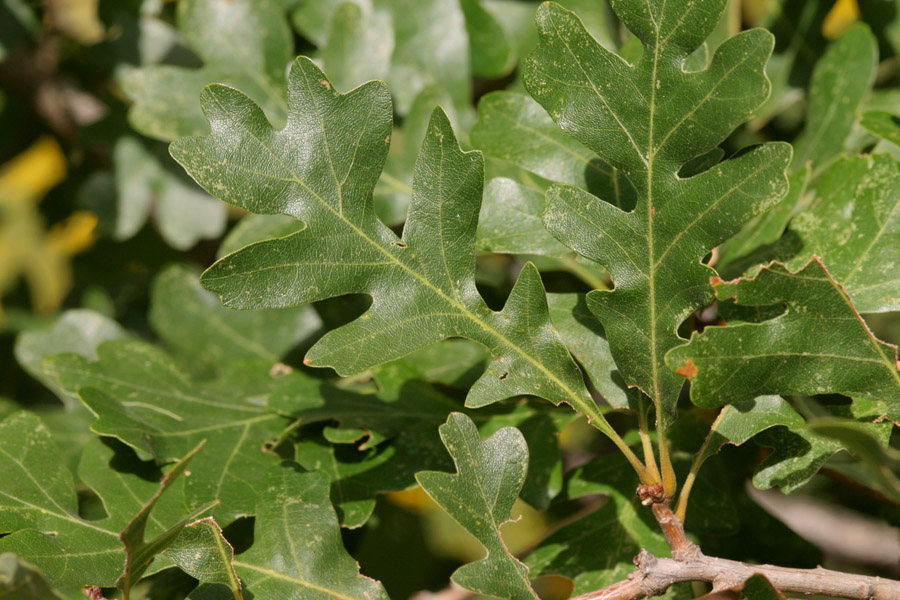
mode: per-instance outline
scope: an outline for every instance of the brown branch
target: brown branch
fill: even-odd
[[[579,596],[572,600],[632,600],[661,595],[674,584],[694,581],[712,583],[714,592],[742,588],[745,581],[754,575],[764,575],[779,592],[826,595],[857,600],[900,600],[900,581],[833,571],[821,568],[803,569],[764,565],[753,565],[737,561],[705,556],[685,535],[682,523],[671,510],[669,500],[657,486],[639,486],[638,494],[644,504],[651,507],[672,550],[673,558],[658,558],[646,550],[642,550],[634,560],[636,570],[626,579],[599,590]]]
[[[706,556],[700,553],[688,559],[658,558],[643,549],[635,559],[636,569],[628,579],[594,592],[582,595],[572,600],[633,600],[660,595],[676,583],[695,581],[712,583],[718,589],[741,588],[746,580],[757,574],[764,575],[780,592],[824,595],[859,600],[900,600],[900,582],[887,579],[846,573],[819,568],[813,569],[802,569],[764,565],[752,565],[736,561]]]

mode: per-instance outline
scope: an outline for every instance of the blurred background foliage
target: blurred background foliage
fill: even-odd
[[[500,99],[489,94],[501,90],[524,93],[519,66],[537,41],[532,19],[538,3],[525,0],[0,0],[0,414],[26,408],[42,414],[73,466],[90,435],[91,416],[42,372],[42,359],[65,350],[91,356],[99,341],[130,336],[166,346],[199,378],[214,376],[219,363],[202,330],[192,339],[171,332],[199,325],[178,308],[196,301],[199,311],[219,311],[217,299],[198,288],[197,273],[223,254],[259,239],[289,233],[301,225],[288,218],[249,216],[207,195],[168,157],[167,141],[208,130],[197,100],[204,84],[223,81],[251,95],[276,125],[285,123],[285,69],[295,55],[306,54],[321,64],[337,89],[346,91],[370,79],[385,79],[394,95],[395,125],[387,167],[376,190],[376,208],[387,225],[401,227],[409,200],[414,160],[433,106],[441,104],[449,114],[464,146],[485,150],[488,182],[486,202],[512,184],[526,200],[556,180],[590,186],[549,154],[535,163],[517,154],[521,147],[496,147],[484,117]],[[722,144],[725,155],[764,140],[796,140],[804,126],[814,64],[856,21],[865,21],[878,41],[879,63],[874,85],[857,112],[873,108],[900,116],[900,0],[732,0],[699,60],[704,61],[724,39],[747,27],[764,26],[776,33],[776,50],[768,68],[773,94],[753,119]],[[365,527],[344,530],[345,543],[366,574],[382,580],[394,599],[443,588],[456,565],[480,557],[480,547],[417,488],[379,495]],[[764,440],[714,456],[697,485],[690,521],[710,554],[808,567],[822,560],[822,549],[795,535],[744,496],[743,485],[768,452]],[[564,530],[572,514],[586,514],[615,496],[581,466],[611,450],[593,430],[564,412],[554,412],[562,461],[553,460],[547,501],[516,504],[521,521],[503,527],[511,551],[521,554]],[[859,451],[829,457],[824,469],[801,492],[900,526],[900,492],[888,476],[898,464],[893,453],[865,452],[865,438],[844,444]],[[478,283],[492,307],[500,308],[524,259],[537,262],[550,292],[580,292],[605,285],[606,277],[548,238],[540,256],[519,254],[515,241],[494,237],[479,244]],[[305,350],[325,331],[364,311],[366,299],[347,296],[277,317],[291,332],[271,328],[257,342],[298,370]],[[603,0],[559,0],[579,14],[598,42],[625,55],[641,52]],[[464,398],[467,369],[483,359],[479,349],[460,344],[457,354],[434,359],[432,379],[450,397]],[[696,411],[678,424],[676,456],[684,468],[714,414]],[[177,597],[190,587],[190,578],[163,571],[145,591],[147,598]],[[843,145],[848,152],[877,148],[900,156],[900,146],[877,140],[856,124]],[[900,313],[867,315],[870,326],[886,341],[900,343]],[[508,215],[497,201],[484,209],[484,218],[502,222]],[[850,565],[897,577],[900,565]],[[235,540],[247,535],[248,523],[238,520],[225,531]],[[84,491],[82,513],[103,511]],[[825,547],[834,567],[854,562]],[[626,414],[609,417],[626,432],[633,424]],[[804,405],[809,416],[829,399]],[[564,594],[548,581],[548,597]],[[703,313],[685,326],[703,327]],[[558,560],[544,553],[531,560]]]

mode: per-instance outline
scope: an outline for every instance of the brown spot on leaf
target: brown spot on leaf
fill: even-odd
[[[269,372],[269,375],[274,378],[277,377],[282,377],[290,374],[294,370],[288,365],[280,362],[273,365]]]
[[[328,81],[323,79],[320,83],[327,89],[331,90],[331,85]]]
[[[656,207],[651,206],[651,210],[650,215],[651,213],[651,218],[656,216]]]
[[[310,361],[309,357],[304,357],[303,362],[304,365],[309,366],[311,363],[311,359]]]
[[[506,380],[509,376],[509,371],[505,371],[499,376],[499,380],[502,381]]]
[[[692,359],[688,359],[685,364],[676,370],[676,373],[690,379],[698,374],[699,371],[697,367],[693,362]]]
[[[724,283],[724,281],[721,277],[717,276],[712,276],[714,277],[710,277],[710,285],[714,287],[723,283]]]

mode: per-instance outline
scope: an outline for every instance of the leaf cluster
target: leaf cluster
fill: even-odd
[[[900,2],[701,0],[222,0],[28,3],[0,0],[0,292],[3,296],[0,406],[0,597],[230,600],[267,598],[387,600],[455,583],[474,594],[513,600],[569,598],[625,580],[640,549],[665,557],[671,550],[652,514],[633,493],[638,484],[657,487],[704,552],[745,561],[812,567],[822,553],[752,501],[744,486],[824,497],[896,523],[900,492],[894,424],[900,422],[900,189]],[[779,598],[766,579],[753,578],[743,588],[747,598]],[[676,584],[666,595],[692,598],[698,589]]]

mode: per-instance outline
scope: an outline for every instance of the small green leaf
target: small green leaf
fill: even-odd
[[[360,574],[358,564],[344,549],[336,516],[329,500],[329,480],[324,473],[304,473],[294,464],[285,462],[274,466],[264,474],[256,515],[253,546],[235,559],[234,565],[249,598],[300,598],[312,600],[387,600],[387,595],[379,583]],[[207,600],[232,599],[232,592],[220,585],[203,584],[189,597]]]
[[[187,573],[201,582],[210,583],[221,583],[229,586],[236,600],[243,600],[242,587],[233,566],[234,550],[224,537],[216,521],[211,517],[206,517],[184,527],[178,536],[165,551],[166,556]]]
[[[803,134],[795,144],[794,166],[800,167],[808,162],[813,166],[812,179],[816,179],[834,158],[843,153],[845,143],[857,118],[856,112],[873,85],[878,61],[878,52],[876,39],[865,24],[856,23],[843,36],[831,44],[826,52],[816,65],[810,87],[807,120]]]
[[[763,430],[776,426],[785,426],[793,429],[802,426],[804,421],[785,400],[778,396],[759,396],[747,402],[737,404],[733,403],[723,409],[711,427],[713,433],[706,453],[714,454],[726,444],[741,445]]]
[[[510,512],[525,480],[528,461],[528,450],[521,433],[513,428],[504,428],[483,442],[473,422],[462,413],[453,413],[440,429],[441,437],[457,468],[457,473],[425,472],[417,473],[417,480],[425,491],[464,528],[477,538],[487,551],[487,558],[460,567],[452,576],[454,582],[475,593],[513,600],[534,600],[538,597],[530,586],[527,568],[508,552],[501,536],[501,525],[510,520]]]
[[[787,264],[792,268],[799,268],[814,254],[822,258],[832,276],[840,283],[860,312],[900,311],[900,165],[894,158],[887,154],[839,159],[826,173],[819,185],[812,206],[797,215],[791,224],[791,230],[797,233],[803,242],[803,252]]]
[[[885,111],[870,110],[862,115],[860,121],[860,125],[869,132],[876,136],[893,144],[900,146],[900,119],[895,115]]]
[[[282,9],[275,0],[186,0],[179,3],[177,9],[178,28],[188,44],[204,62],[204,68],[193,69],[164,65],[156,65],[134,69],[125,73],[121,80],[123,90],[134,102],[129,112],[129,122],[142,134],[166,141],[187,135],[203,134],[208,129],[197,100],[203,87],[212,82],[233,85],[245,90],[261,105],[271,119],[282,124],[287,115],[283,97],[285,86],[284,71],[293,56],[293,45]]]
[[[461,0],[460,4],[464,14],[470,44],[471,62],[472,71],[475,76],[489,78],[497,78],[506,75],[513,67],[515,63],[515,53],[511,42],[502,26],[492,14],[482,6],[481,0]]]
[[[130,520],[118,536],[124,544],[126,557],[124,572],[117,582],[117,586],[127,592],[138,582],[158,555],[166,549],[179,535],[184,527],[198,515],[209,510],[218,500],[208,503],[149,541],[144,538],[151,512],[166,490],[185,472],[189,462],[202,448],[205,442],[201,442],[168,471],[163,477],[159,489],[142,507],[134,518]]]
[[[774,263],[762,269],[754,278],[715,284],[719,300],[734,298],[738,304],[752,306],[784,305],[783,315],[760,323],[748,323],[724,327],[709,327],[700,335],[694,334],[689,343],[669,351],[667,365],[691,379],[691,400],[699,406],[711,407],[748,400],[763,394],[802,394],[837,393],[885,401],[889,415],[900,415],[900,374],[898,370],[896,348],[876,339],[857,312],[843,288],[835,282],[817,257],[801,270],[792,272],[782,265]]]
[[[785,600],[785,598],[771,583],[765,576],[756,574],[752,576],[744,582],[742,590],[743,597],[747,600]]]
[[[805,426],[800,428],[792,429],[778,427],[768,430],[757,436],[756,440],[759,444],[772,448],[772,452],[758,467],[753,477],[753,485],[760,489],[767,489],[777,486],[785,493],[792,493],[806,484],[832,456],[841,451],[853,451],[853,447],[838,439],[821,434],[812,427]],[[865,431],[882,445],[886,445],[889,438],[891,425],[887,423],[871,423],[871,417],[853,422],[861,431]]]

